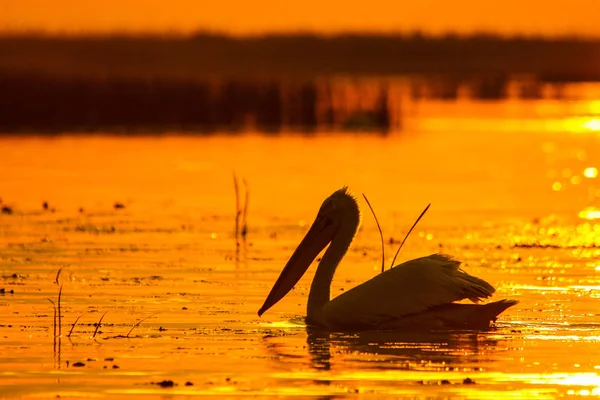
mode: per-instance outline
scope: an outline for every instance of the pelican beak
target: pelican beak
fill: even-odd
[[[317,256],[331,241],[336,230],[333,224],[323,218],[318,216],[313,224],[285,266],[270,292],[263,305],[258,312],[259,317],[280,300],[291,290],[304,274],[312,262]]]

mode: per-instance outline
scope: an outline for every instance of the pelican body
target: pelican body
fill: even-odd
[[[263,305],[258,312],[259,317],[285,296],[300,279],[320,252],[329,244],[318,266],[310,290],[307,306],[307,324],[333,331],[348,331],[382,329],[487,329],[500,313],[518,302],[511,300],[502,300],[486,304],[462,304],[454,303],[467,298],[475,303],[491,296],[496,289],[483,280],[468,274],[460,268],[460,262],[446,255],[434,254],[402,263],[386,271],[332,299],[330,291],[331,283],[338,265],[347,251],[361,222],[361,213],[356,199],[345,186],[334,193],[324,201],[313,224],[285,266]]]

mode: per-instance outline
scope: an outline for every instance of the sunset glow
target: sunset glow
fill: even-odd
[[[183,33],[200,30],[220,31],[235,34],[254,34],[267,32],[312,31],[327,33],[346,31],[405,32],[418,30],[435,34],[450,32],[467,33],[486,31],[504,34],[583,35],[600,36],[600,28],[593,11],[598,6],[594,0],[548,1],[541,8],[540,3],[506,0],[501,4],[468,0],[447,1],[429,0],[417,2],[398,2],[390,0],[377,0],[369,2],[336,0],[327,2],[312,0],[297,2],[258,0],[250,2],[235,0],[215,2],[197,2],[190,0],[177,0],[166,2],[157,0],[120,2],[116,0],[81,2],[70,0],[20,0],[0,2],[0,31],[44,31],[58,33],[103,32],[123,31],[130,32],[174,32]]]
[[[395,0],[231,0],[209,1],[175,0],[0,0],[0,360],[0,398],[15,399],[116,397],[128,400],[178,396],[328,398],[440,398],[493,399],[600,397],[600,55],[599,0],[539,1],[424,0],[403,2]]]

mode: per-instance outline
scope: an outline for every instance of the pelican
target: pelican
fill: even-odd
[[[447,255],[434,254],[405,262],[390,269],[332,299],[330,288],[336,269],[351,244],[361,221],[361,213],[356,199],[346,186],[336,191],[323,202],[313,224],[283,269],[258,314],[260,316],[285,296],[300,279],[320,252],[329,245],[320,261],[312,282],[307,303],[307,324],[334,331],[426,329],[487,329],[500,313],[518,302],[513,300],[502,300],[486,304],[467,304],[454,302],[468,299],[475,303],[492,295],[496,291],[490,284],[481,279],[468,274],[460,268],[460,262]]]

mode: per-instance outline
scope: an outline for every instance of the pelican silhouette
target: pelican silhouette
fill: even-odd
[[[506,299],[486,304],[454,303],[467,298],[476,303],[491,296],[495,290],[490,284],[481,279],[468,274],[460,268],[460,262],[447,255],[434,254],[402,263],[386,271],[334,298],[330,299],[330,287],[337,267],[347,251],[361,222],[361,213],[355,196],[351,194],[346,186],[335,192],[324,201],[313,224],[285,266],[259,311],[260,316],[285,296],[301,278],[317,255],[328,245],[315,273],[308,298],[306,319],[308,324],[334,331],[385,329],[487,329],[500,313],[518,302]]]

